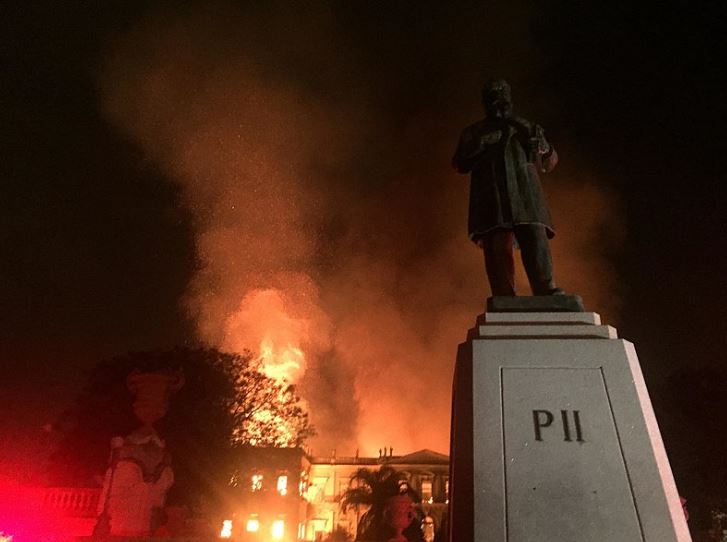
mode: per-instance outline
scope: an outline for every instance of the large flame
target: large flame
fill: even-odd
[[[294,375],[299,375],[305,366],[305,356],[303,351],[299,347],[294,344],[275,345],[273,341],[270,337],[266,337],[260,344],[259,358],[263,361],[263,369],[266,375],[280,382],[294,382]]]
[[[265,375],[284,385],[298,383],[305,374],[309,355],[315,355],[328,344],[326,321],[310,302],[310,294],[298,299],[278,288],[260,288],[248,291],[235,312],[227,318],[223,348],[228,351],[239,352],[250,350],[259,362]],[[264,427],[272,422],[277,428],[279,445],[288,445],[296,439],[295,429],[289,425],[289,421],[266,409],[261,409],[253,414],[254,422],[251,426],[250,443],[256,445],[263,436],[254,434],[254,427]],[[279,400],[284,403],[291,400],[286,385],[281,389]],[[300,399],[300,405],[307,409],[308,403]]]
[[[303,346],[311,343],[311,322],[307,318],[293,317],[286,301],[286,295],[280,290],[271,288],[252,290],[245,295],[237,311],[228,317],[223,348],[230,351],[242,352],[243,350],[258,348],[253,353],[261,360],[264,374],[282,383],[296,383],[306,371],[306,357]]]

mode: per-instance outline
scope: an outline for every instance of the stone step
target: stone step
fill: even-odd
[[[488,312],[478,318],[477,324],[480,326],[485,325],[514,324],[532,324],[536,325],[543,324],[576,324],[601,325],[601,318],[598,313],[590,312]]]
[[[499,324],[479,326],[471,331],[471,338],[475,340],[480,339],[529,338],[587,338],[614,339],[618,338],[616,329],[607,325],[581,325],[577,324],[557,325],[544,324],[540,325],[521,325]]]

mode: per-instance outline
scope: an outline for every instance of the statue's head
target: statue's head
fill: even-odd
[[[488,117],[503,118],[511,116],[513,109],[510,85],[504,80],[499,79],[497,80],[492,80],[485,84],[482,93],[482,103]]]

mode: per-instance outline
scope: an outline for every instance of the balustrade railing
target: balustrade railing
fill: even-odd
[[[100,488],[49,487],[43,489],[42,496],[42,502],[44,506],[50,509],[58,511],[69,517],[95,517],[97,514],[97,507],[101,491]]]

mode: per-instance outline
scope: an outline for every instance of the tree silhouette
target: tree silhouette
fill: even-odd
[[[302,407],[300,400],[293,385],[279,383],[262,373],[259,363],[252,360],[250,356],[235,356],[230,362],[230,372],[234,388],[234,398],[231,408],[233,420],[232,442],[237,445],[285,447],[301,447],[306,439],[313,436],[314,432],[309,422],[308,415]]]
[[[399,495],[408,495],[414,503],[420,502],[420,497],[409,485],[404,474],[391,467],[383,466],[377,470],[373,470],[366,468],[360,468],[351,475],[349,487],[341,497],[341,507],[344,512],[353,507],[365,507],[366,511],[360,518],[357,528],[356,540],[386,540],[393,534],[386,524],[384,516],[388,498]],[[412,523],[403,533],[409,541],[419,541],[423,540],[420,527],[421,517],[416,517]],[[421,510],[417,510],[419,516]]]

